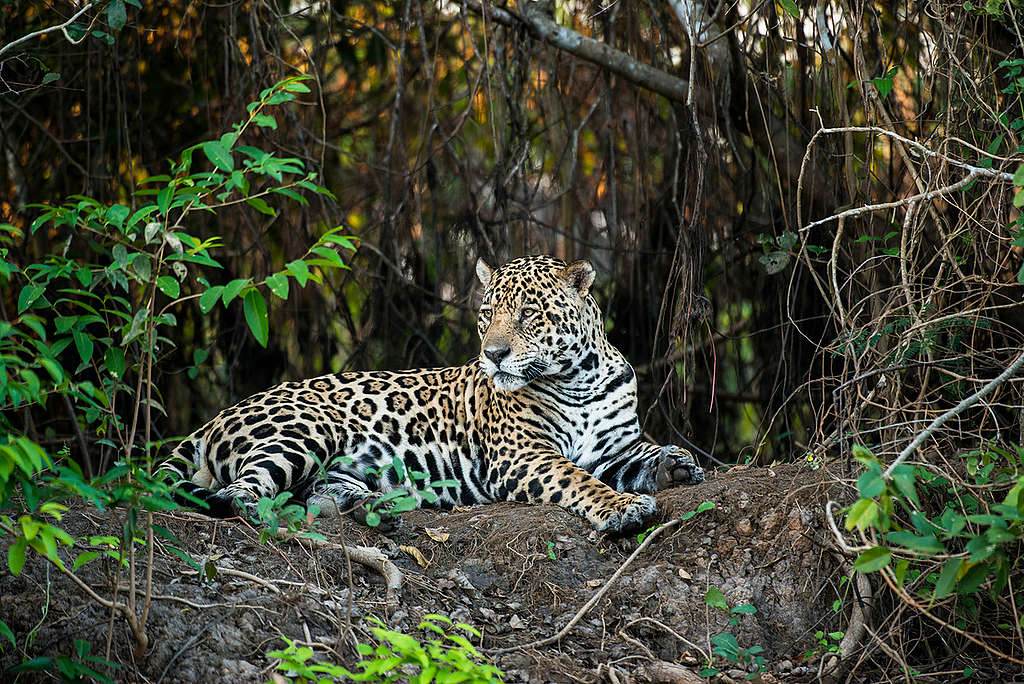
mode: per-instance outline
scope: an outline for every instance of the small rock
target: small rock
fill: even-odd
[[[736,523],[736,530],[739,535],[744,536],[751,536],[753,532],[751,521],[747,518],[744,518]]]
[[[517,630],[526,628],[526,624],[517,614],[513,614],[509,621],[509,625],[512,629]]]
[[[784,660],[776,664],[776,670],[780,673],[788,673],[792,671],[793,667],[793,663],[789,660]]]

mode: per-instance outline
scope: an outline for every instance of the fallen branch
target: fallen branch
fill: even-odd
[[[568,624],[552,636],[525,644],[489,651],[495,655],[533,648],[539,648],[556,642],[563,638],[601,598],[605,595],[624,572],[643,551],[662,533],[680,523],[681,519],[676,518],[667,522],[651,532],[640,545],[591,598],[573,617]]]
[[[400,569],[386,557],[383,551],[376,547],[358,546],[352,546],[340,544],[326,540],[308,537],[300,537],[290,533],[286,528],[280,528],[277,536],[302,544],[306,544],[312,547],[342,550],[346,552],[351,560],[370,568],[378,573],[384,578],[386,586],[386,599],[390,601],[397,600],[397,592],[401,590],[404,583],[404,576]]]

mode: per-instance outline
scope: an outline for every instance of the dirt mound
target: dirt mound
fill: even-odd
[[[741,647],[762,646],[768,668],[791,675],[811,671],[802,654],[817,647],[814,632],[842,630],[846,616],[833,610],[839,569],[826,547],[821,515],[825,489],[821,474],[794,466],[733,471],[714,475],[703,485],[671,490],[657,496],[671,520],[710,500],[714,505],[659,535],[558,643],[503,653],[499,651],[548,638],[566,625],[638,547],[636,537],[613,540],[597,534],[583,521],[555,507],[500,504],[447,512],[415,511],[406,515],[403,528],[393,540],[353,524],[345,524],[341,541],[381,548],[405,576],[397,601],[389,601],[380,574],[347,560],[341,548],[308,548],[293,542],[259,543],[258,531],[238,521],[218,522],[176,514],[158,514],[156,522],[171,531],[194,558],[217,572],[205,580],[161,542],[154,552],[154,598],[148,620],[149,648],[139,663],[132,660],[132,638],[122,619],[88,598],[82,589],[37,557],[31,557],[21,575],[0,574],[0,614],[16,635],[18,649],[7,648],[0,663],[6,668],[29,656],[70,654],[72,639],[89,640],[93,654],[103,655],[112,623],[111,660],[122,664],[115,679],[173,682],[221,681],[253,682],[270,680],[275,663],[264,654],[283,646],[282,636],[316,647],[327,660],[353,665],[355,640],[370,641],[363,616],[378,616],[392,629],[414,634],[423,615],[437,612],[474,625],[483,633],[480,644],[510,681],[593,681],[599,672],[614,680],[628,674],[638,680],[684,681],[702,668],[711,637],[728,631]],[[120,517],[80,506],[65,516],[64,525],[76,536],[112,534]],[[77,572],[101,597],[112,595],[113,561],[96,560]],[[729,608],[748,603],[757,609],[753,614],[728,613],[705,602],[709,586],[720,590]],[[325,521],[321,530],[339,542],[338,526]],[[737,667],[718,658],[715,665],[724,670]]]

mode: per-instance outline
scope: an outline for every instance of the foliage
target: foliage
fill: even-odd
[[[995,445],[961,455],[958,471],[949,472],[927,465],[899,464],[887,478],[876,456],[864,446],[854,446],[854,455],[865,469],[856,482],[860,498],[847,511],[845,529],[861,531],[873,546],[860,553],[853,567],[863,573],[887,571],[900,591],[909,591],[924,601],[939,601],[953,594],[981,598],[984,584],[988,583],[988,597],[994,601],[1005,591],[1024,537],[1024,448],[1005,449]]]
[[[388,478],[389,470],[397,480],[397,487],[378,496],[372,497],[365,503],[366,513],[366,524],[372,528],[382,524],[382,515],[396,516],[419,507],[421,500],[433,505],[439,499],[434,489],[459,487],[460,483],[456,480],[446,479],[429,481],[429,473],[406,468],[403,459],[393,455],[391,463],[378,468],[368,468],[368,474],[381,480]]]
[[[839,645],[845,633],[841,631],[829,632],[827,633],[821,630],[814,632],[814,638],[817,643],[817,647],[804,653],[805,660],[824,653],[837,653],[841,650]]]
[[[281,300],[289,296],[289,283],[321,282],[326,269],[347,268],[335,247],[355,250],[355,241],[341,233],[342,227],[326,230],[304,255],[261,280],[251,275],[214,286],[200,272],[222,268],[210,251],[222,243],[218,237],[201,238],[193,228],[197,215],[209,215],[243,203],[264,214],[275,214],[264,198],[277,195],[306,204],[302,191],[329,195],[299,159],[279,156],[242,143],[250,129],[277,128],[270,109],[310,90],[295,76],[264,90],[247,109],[248,117],[219,138],[185,148],[167,175],[144,178],[128,203],[106,204],[84,195],[74,195],[63,206],[30,205],[40,212],[25,233],[11,223],[0,226],[0,282],[18,292],[14,319],[0,321],[0,424],[5,428],[0,440],[0,530],[11,537],[7,561],[11,573],[21,573],[29,547],[69,574],[102,555],[115,557],[117,570],[135,568],[135,549],[153,545],[155,533],[172,540],[171,550],[195,566],[190,557],[174,545],[172,535],[147,517],[151,512],[177,508],[168,484],[152,475],[154,419],[165,410],[153,380],[154,368],[174,350],[173,331],[180,323],[173,310],[195,299],[202,314],[240,301],[246,323],[256,341],[265,347],[269,336],[268,310],[262,287]],[[14,411],[62,403],[68,406],[81,449],[77,463],[67,447],[55,457],[9,420]],[[68,499],[87,501],[101,510],[125,509],[124,523],[119,535],[75,540],[59,526]],[[70,679],[88,673],[88,664],[97,662],[80,643],[79,658],[29,661],[27,669],[54,667]],[[16,240],[46,234],[56,247],[36,262],[20,263],[11,256]],[[144,619],[136,619],[134,591],[130,591],[126,604],[119,604],[141,648],[145,646]],[[90,459],[89,440],[118,457],[112,463]],[[60,547],[93,546],[78,553],[70,570],[58,553]]]
[[[259,539],[262,544],[279,537],[279,531],[283,529],[290,533],[302,538],[325,540],[325,535],[312,529],[316,524],[316,517],[319,511],[315,505],[305,506],[288,502],[292,497],[292,492],[284,491],[272,498],[264,496],[257,502],[257,515],[252,521],[260,525]]]
[[[725,632],[711,636],[712,654],[743,668],[752,670],[745,676],[748,680],[753,679],[766,670],[762,647],[758,645],[742,648],[734,634]],[[751,604],[740,604],[730,609],[722,592],[717,588],[712,586],[706,591],[705,602],[708,607],[728,614],[729,625],[738,626],[741,616],[755,614],[758,610]],[[719,674],[720,670],[712,666],[714,662],[709,660],[699,674],[703,677],[713,677]]]
[[[377,626],[370,627],[378,642],[376,646],[359,643],[356,649],[363,658],[357,665],[358,671],[352,672],[341,666],[313,659],[314,653],[311,648],[299,646],[283,636],[288,648],[268,653],[268,657],[281,659],[276,668],[291,681],[300,683],[329,681],[334,678],[348,677],[355,681],[372,682],[389,682],[405,676],[411,682],[425,684],[432,682],[466,682],[474,684],[487,684],[501,681],[502,673],[484,658],[461,632],[480,638],[480,633],[468,624],[454,622],[445,615],[429,614],[417,628],[432,633],[431,637],[421,641],[412,636],[387,629],[383,622],[375,618],[366,618]]]
[[[62,655],[54,657],[43,656],[31,659],[9,668],[7,672],[17,675],[22,673],[39,672],[50,672],[62,681],[70,683],[88,681],[94,681],[106,684],[113,684],[115,680],[96,669],[97,666],[106,669],[119,669],[119,665],[106,660],[100,656],[90,655],[92,644],[86,640],[74,639],[74,646],[76,657],[71,657]]]

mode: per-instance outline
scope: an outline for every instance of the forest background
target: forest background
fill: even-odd
[[[143,482],[162,443],[185,434],[221,408],[278,381],[349,369],[397,369],[462,363],[476,355],[474,263],[543,252],[593,262],[609,336],[637,368],[643,429],[657,441],[689,444],[706,466],[801,462],[848,488],[856,503],[838,521],[846,526],[860,569],[884,574],[894,600],[939,618],[958,648],[985,641],[984,656],[1019,664],[1024,656],[1020,552],[1024,384],[1016,374],[1024,347],[1024,145],[1024,10],[1014,2],[701,2],[237,2],[223,3],[101,1],[81,5],[4,2],[0,43],[0,349],[4,504],[22,515],[4,518],[3,529],[22,549],[52,550],[29,531],[68,482]],[[42,472],[51,472],[50,490],[32,488]]]

